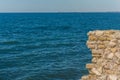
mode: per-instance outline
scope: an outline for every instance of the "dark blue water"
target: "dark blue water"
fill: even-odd
[[[110,29],[120,29],[120,13],[28,13],[11,13],[9,14],[5,13],[1,13],[0,16],[0,80],[76,80],[80,79],[81,76],[89,73],[85,67],[85,64],[90,62],[91,58],[91,54],[89,50],[86,45],[87,35],[86,35],[88,31],[92,30],[101,29],[99,30]]]

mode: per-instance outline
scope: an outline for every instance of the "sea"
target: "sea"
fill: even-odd
[[[92,55],[91,57],[91,52],[88,48],[87,49],[86,42],[88,38],[87,34],[89,31],[98,30],[109,30],[113,29],[116,30],[120,30],[120,13],[118,12],[104,12],[98,13],[100,12],[78,13],[71,13],[59,13],[55,12],[57,13],[0,13],[0,80],[80,80],[81,76],[86,75],[88,74],[88,70],[84,67],[87,63],[91,63]]]

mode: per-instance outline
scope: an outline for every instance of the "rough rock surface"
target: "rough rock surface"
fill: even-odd
[[[120,80],[120,31],[118,30],[98,30],[94,31],[90,31],[88,34],[89,37],[87,43],[88,49],[89,47],[92,53],[92,63],[86,64],[86,68],[88,69],[89,73],[88,75],[84,76],[82,76],[81,80]]]

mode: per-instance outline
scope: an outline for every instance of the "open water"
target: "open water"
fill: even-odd
[[[120,13],[0,13],[0,80],[78,80],[84,75],[88,74],[88,72],[86,68],[85,69],[85,64],[91,62],[91,53],[89,49],[88,49],[86,45],[87,37],[87,32],[93,30],[97,30],[116,29],[120,29]]]

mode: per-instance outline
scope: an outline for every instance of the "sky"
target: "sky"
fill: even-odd
[[[120,12],[120,0],[0,0],[0,12]]]

